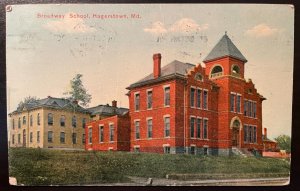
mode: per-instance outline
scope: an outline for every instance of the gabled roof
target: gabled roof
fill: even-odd
[[[80,106],[76,103],[75,103],[68,99],[62,98],[56,98],[48,96],[48,97],[43,99],[31,101],[17,108],[18,109],[11,113],[16,113],[21,112],[25,110],[30,110],[41,107],[51,108],[56,109],[71,110],[71,109],[75,111],[84,113],[88,113],[89,111]]]
[[[99,114],[100,115],[111,116],[115,115],[122,116],[126,114],[127,112],[128,114],[129,109],[125,108],[121,108],[110,106],[108,104],[106,105],[100,105],[86,109],[92,114],[90,115],[95,115]]]
[[[225,56],[229,56],[240,60],[244,62],[247,62],[247,60],[233,43],[226,33],[225,34],[215,46],[203,61],[204,62],[206,62],[217,59],[217,58],[221,58]]]
[[[172,77],[179,76],[184,77],[188,70],[194,67],[195,67],[195,65],[188,63],[184,63],[177,60],[172,61],[172,62],[161,68],[161,74],[159,78],[154,79],[153,72],[142,79],[130,85],[127,89],[133,88],[136,87],[157,81],[159,81],[168,77]]]

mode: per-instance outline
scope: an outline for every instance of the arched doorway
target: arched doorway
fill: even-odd
[[[23,147],[26,147],[26,130],[24,128],[23,133]]]
[[[241,139],[240,137],[241,123],[240,119],[238,117],[234,117],[231,121],[231,126],[230,124],[231,132],[231,137],[232,143],[232,147],[240,147]]]

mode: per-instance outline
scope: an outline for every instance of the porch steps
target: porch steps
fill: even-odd
[[[233,155],[243,156],[244,157],[253,156],[253,153],[252,153],[246,149],[236,148],[238,147],[232,147],[232,151]]]

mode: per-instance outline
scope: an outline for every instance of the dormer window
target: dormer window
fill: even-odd
[[[215,78],[223,75],[223,70],[221,66],[218,65],[216,66],[212,69],[210,77],[213,78]]]
[[[196,73],[195,76],[195,80],[199,81],[203,81],[203,78],[201,74],[200,73]]]
[[[232,68],[232,72],[230,73],[234,76],[239,77],[240,75],[240,69],[237,65],[233,65]]]

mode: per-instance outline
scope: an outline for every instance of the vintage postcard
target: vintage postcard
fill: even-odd
[[[35,186],[40,185],[129,186],[218,186],[227,185],[268,186],[289,184],[290,171],[294,35],[294,5],[248,4],[24,4],[6,6],[6,43],[8,143],[9,147],[9,181],[11,185]]]

